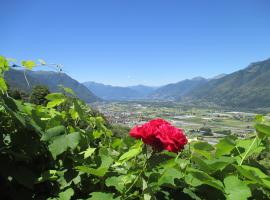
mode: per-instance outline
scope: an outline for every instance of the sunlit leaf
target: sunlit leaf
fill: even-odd
[[[141,142],[137,142],[134,146],[131,147],[129,151],[125,153],[120,157],[118,161],[121,162],[130,160],[132,158],[136,157],[142,150],[142,144]]]
[[[9,69],[9,63],[7,59],[3,56],[0,55],[0,75],[1,73],[1,72],[6,71]]]
[[[120,200],[120,198],[114,198],[114,195],[111,193],[96,192],[92,192],[90,195],[92,196],[87,200]]]
[[[82,153],[79,153],[84,155],[84,159],[88,158],[89,157],[95,152],[96,148],[91,148],[89,147],[86,151],[80,152]]]
[[[61,93],[50,93],[52,94],[48,94],[46,97],[46,99],[53,101],[52,100],[60,99],[64,99],[66,97]]]
[[[7,86],[4,79],[1,77],[0,78],[0,90],[5,91],[3,92],[7,91]]]
[[[32,70],[36,65],[36,63],[35,62],[31,60],[26,60],[28,61],[22,61],[22,65],[27,69]]]
[[[74,190],[72,188],[68,188],[68,189],[60,193],[59,194],[59,200],[70,200],[71,198],[74,194]]]
[[[44,182],[49,180],[50,181],[54,181],[58,179],[57,172],[56,170],[48,170],[44,172],[43,172],[41,176],[42,177],[39,177],[37,182],[39,183]]]
[[[56,106],[59,106],[60,105],[66,101],[66,97],[63,94],[59,93],[52,93],[48,95],[47,94],[46,99],[50,100],[50,101],[47,105],[48,108],[52,108]]]

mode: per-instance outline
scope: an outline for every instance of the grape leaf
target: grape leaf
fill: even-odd
[[[45,133],[45,134],[42,135],[41,141],[48,141],[54,137],[58,136],[64,133],[65,133],[65,127],[61,125],[59,126],[57,126],[47,130]]]
[[[90,195],[92,196],[87,200],[120,200],[119,196],[118,198],[114,198],[114,195],[111,193],[96,192],[92,192]]]
[[[167,168],[159,179],[158,181],[158,185],[168,184],[173,185],[174,185],[174,180],[177,179],[181,179],[183,177],[182,173],[178,170],[177,170],[174,168],[168,168],[168,170]]]
[[[250,189],[245,182],[241,181],[237,176],[229,176],[224,179],[225,191],[227,195],[227,199],[230,200],[245,200],[251,197],[251,193]]]
[[[64,152],[69,148],[74,149],[79,143],[81,138],[80,133],[76,132],[72,133],[66,135],[63,135],[55,137],[51,144],[49,145],[49,149],[52,154],[53,158],[56,159],[56,157]]]
[[[71,198],[74,194],[74,190],[71,188],[68,189],[60,193],[59,194],[59,200],[70,200]]]

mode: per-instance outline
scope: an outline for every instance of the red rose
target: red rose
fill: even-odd
[[[133,128],[130,132],[130,136],[133,137],[137,139],[142,139],[143,142],[151,146],[155,149],[157,150],[161,150],[165,149],[169,151],[177,153],[178,152],[182,150],[187,143],[188,141],[184,133],[184,131],[173,126],[168,122],[162,119],[155,119],[146,123],[141,126],[137,126]]]

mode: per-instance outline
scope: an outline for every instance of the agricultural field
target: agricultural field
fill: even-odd
[[[130,127],[147,122],[148,121],[155,118],[162,118],[167,120],[177,127],[185,130],[189,137],[197,137],[205,139],[209,142],[215,143],[215,138],[217,139],[226,135],[232,134],[242,138],[246,137],[249,134],[254,132],[253,126],[253,122],[256,115],[255,113],[243,112],[238,112],[231,110],[227,110],[219,108],[203,108],[188,106],[172,102],[129,102],[117,102],[97,103],[92,105],[98,110],[105,115],[110,122],[116,124],[121,124]]]

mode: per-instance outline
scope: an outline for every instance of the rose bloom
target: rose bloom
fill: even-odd
[[[143,142],[153,147],[153,149],[160,151],[165,149],[166,150],[177,153],[182,150],[187,143],[188,141],[182,129],[179,129],[173,126],[168,122],[162,119],[154,119],[140,126],[137,126],[130,130],[130,136],[136,139],[142,139]]]

